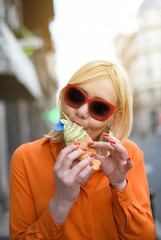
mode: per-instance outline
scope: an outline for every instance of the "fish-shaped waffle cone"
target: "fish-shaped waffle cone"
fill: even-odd
[[[78,160],[82,161],[83,160],[89,156],[92,153],[96,154],[97,150],[89,146],[88,143],[93,141],[91,137],[90,137],[85,129],[83,129],[83,127],[76,123],[71,121],[65,114],[64,115],[66,119],[62,119],[60,120],[64,125],[63,131],[64,137],[64,139],[67,145],[70,145],[75,143],[78,142],[80,143],[79,148],[82,149],[86,149],[86,151]],[[92,160],[93,166],[93,170],[98,170],[100,167],[101,163],[99,160],[95,159]]]
[[[79,161],[81,161],[88,157],[89,155],[93,153],[96,154],[97,152],[97,150],[93,148],[91,148],[88,144],[88,142],[92,142],[92,138],[88,135],[89,136],[85,139],[77,141],[80,143],[79,147],[80,149],[84,149],[85,147],[86,151],[83,155],[78,158]],[[93,166],[93,170],[98,170],[100,168],[101,162],[98,160],[94,159],[92,160]],[[73,144],[76,142],[72,141],[74,142],[69,142],[65,144],[69,145]]]

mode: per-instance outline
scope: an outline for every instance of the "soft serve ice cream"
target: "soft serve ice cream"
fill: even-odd
[[[83,149],[84,147],[86,150],[86,152],[77,160],[81,160],[80,161],[84,159],[90,155],[92,153],[96,154],[97,150],[93,148],[91,148],[88,144],[88,142],[92,142],[92,140],[85,129],[77,123],[76,122],[72,122],[64,113],[65,119],[61,119],[59,123],[56,125],[55,130],[58,131],[63,131],[64,139],[67,145],[70,145],[74,143],[79,142],[80,143],[79,148]],[[93,168],[94,170],[98,170],[101,164],[99,160],[94,159],[92,160],[93,164]]]

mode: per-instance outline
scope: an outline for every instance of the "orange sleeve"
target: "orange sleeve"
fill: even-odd
[[[118,191],[110,187],[112,195],[113,203],[113,212],[119,234],[120,239],[123,240],[129,239],[132,240],[140,240],[144,239],[148,240],[152,240],[156,239],[156,234],[155,230],[154,223],[151,211],[149,193],[147,180],[145,171],[143,155],[142,151],[136,146],[135,149],[130,155],[133,160],[134,164],[133,168],[130,170],[127,176],[128,182],[126,187],[123,191]]]
[[[60,239],[61,231],[62,226],[58,226],[54,221],[50,213],[48,205],[42,214],[38,220],[38,218],[36,213],[36,209],[34,201],[28,180],[26,173],[23,159],[22,155],[22,151],[23,145],[17,149],[13,155],[11,162],[10,171],[10,224],[9,222],[10,239],[50,239]]]

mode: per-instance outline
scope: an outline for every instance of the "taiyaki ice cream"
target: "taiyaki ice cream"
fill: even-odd
[[[55,130],[58,131],[63,131],[64,139],[67,145],[70,145],[78,142],[80,143],[79,148],[82,149],[86,148],[86,151],[78,160],[82,161],[83,160],[91,154],[93,153],[96,154],[97,150],[93,148],[88,145],[89,142],[92,142],[92,138],[90,137],[85,129],[77,123],[76,122],[72,122],[64,113],[65,119],[60,119],[60,122],[56,125]],[[94,159],[92,160],[93,164],[93,170],[98,170],[100,166],[101,162],[98,160]]]

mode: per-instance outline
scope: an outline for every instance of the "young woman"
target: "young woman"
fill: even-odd
[[[136,144],[126,138],[130,135],[133,115],[132,112],[132,89],[126,73],[122,68],[112,63],[104,61],[94,61],[87,64],[77,71],[65,88],[63,88],[60,94],[60,110],[61,118],[63,118],[62,111],[73,121],[79,122],[84,128],[94,141],[87,143],[92,147],[98,150],[97,154],[95,158],[101,161],[101,169],[95,172],[92,168],[92,155],[80,162],[77,159],[84,154],[85,149],[79,149],[77,144],[66,146],[62,134],[58,134],[53,130],[48,137],[20,146],[13,154],[10,171],[10,239],[45,239],[80,240],[84,239],[94,240],[98,239],[119,240],[119,239],[140,240],[144,239],[149,240],[156,239],[156,235],[151,211],[147,180],[144,165],[143,153]],[[109,135],[109,130],[112,130],[113,136]]]

